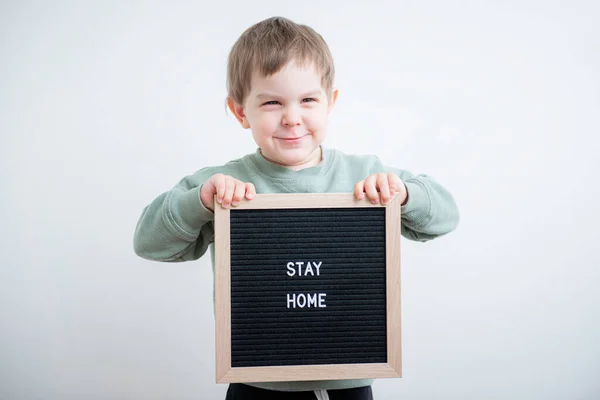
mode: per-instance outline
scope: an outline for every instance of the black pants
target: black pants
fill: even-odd
[[[274,391],[258,388],[243,384],[236,383],[230,385],[227,392],[226,400],[316,400],[317,398],[313,391],[290,392],[278,391]],[[350,389],[332,390],[327,391],[330,400],[373,400],[373,398],[371,386]]]

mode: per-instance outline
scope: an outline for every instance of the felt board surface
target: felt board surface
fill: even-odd
[[[385,207],[371,208],[242,209],[230,211],[231,335],[231,367],[243,367],[328,364],[383,363],[387,361],[386,302],[386,242]]]

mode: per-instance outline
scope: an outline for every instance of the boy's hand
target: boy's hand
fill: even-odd
[[[354,191],[355,196],[359,201],[365,198],[365,192],[367,197],[374,205],[381,201],[382,206],[388,203],[394,195],[399,196],[402,206],[406,203],[408,195],[406,187],[400,178],[395,173],[380,173],[371,175],[355,184]]]
[[[212,176],[203,184],[200,193],[200,198],[204,206],[209,210],[214,211],[214,195],[217,194],[217,202],[225,208],[232,206],[237,206],[244,197],[250,201],[255,196],[256,192],[254,185],[251,183],[245,183],[230,176],[218,173]]]

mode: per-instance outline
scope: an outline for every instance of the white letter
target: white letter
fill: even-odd
[[[308,306],[309,308],[311,307],[311,303],[314,307],[317,307],[317,297],[316,293],[311,294],[307,294],[308,302]]]
[[[297,303],[300,308],[304,308],[306,304],[306,296],[303,294],[299,294],[297,297]]]
[[[309,271],[312,276],[314,276],[314,273],[310,262],[307,262],[307,265],[305,271],[305,276],[307,276]]]
[[[296,262],[296,265],[298,265],[298,275],[301,276],[302,276],[302,269],[301,269],[304,264],[304,262]]]
[[[319,307],[322,308],[326,307],[325,303],[325,299],[326,293],[320,293],[319,296]]]
[[[318,264],[314,262],[313,263],[313,264],[315,267],[317,271],[317,276],[321,275],[320,274],[319,270],[321,265],[322,265],[322,261],[321,261],[319,262],[318,263]]]
[[[287,306],[288,310],[290,307],[290,303],[292,303],[293,308],[295,308],[295,294],[292,294],[293,297],[290,300],[290,295],[288,292],[287,297]]]
[[[295,275],[294,263],[292,262],[288,262],[287,265],[287,270],[288,268],[287,275],[291,277]]]

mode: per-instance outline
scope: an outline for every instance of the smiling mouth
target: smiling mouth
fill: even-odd
[[[285,142],[291,142],[289,143],[297,142],[304,138],[306,136],[299,136],[301,137],[284,138],[277,138]]]
[[[309,133],[305,133],[298,136],[283,136],[277,137],[278,139],[287,140],[296,140],[301,139],[309,135]]]

